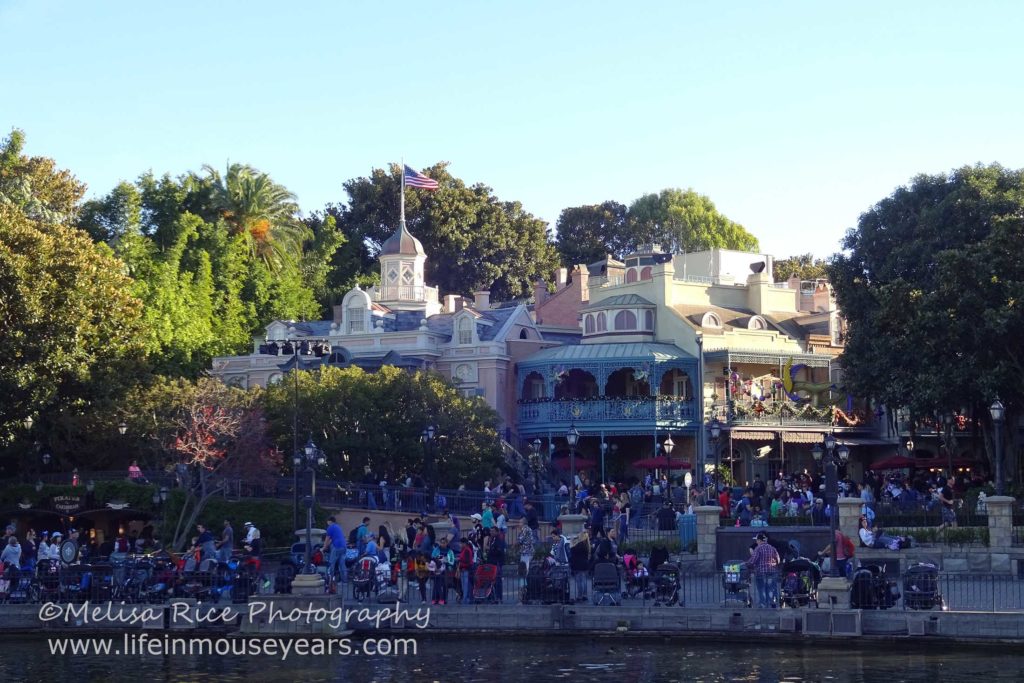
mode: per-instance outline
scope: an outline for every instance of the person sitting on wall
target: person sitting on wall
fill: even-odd
[[[899,550],[913,545],[913,541],[912,537],[891,536],[886,534],[882,530],[877,527],[870,527],[867,517],[863,516],[860,519],[861,527],[859,531],[861,542],[865,547],[879,549]]]

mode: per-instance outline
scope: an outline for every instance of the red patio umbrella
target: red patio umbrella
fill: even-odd
[[[631,462],[632,466],[643,469],[664,469],[668,468],[670,463],[668,458],[664,456],[658,456]],[[672,469],[687,469],[691,467],[690,463],[680,459],[673,459],[671,462]]]
[[[575,467],[577,471],[592,468],[597,464],[594,460],[588,458],[576,456],[575,461]],[[552,463],[556,469],[568,471],[570,468],[570,456],[559,456],[552,459]]]
[[[892,469],[911,468],[919,466],[928,466],[915,458],[899,455],[895,455],[870,464],[868,469]]]

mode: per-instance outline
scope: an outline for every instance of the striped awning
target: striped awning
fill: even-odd
[[[743,440],[766,441],[776,440],[777,436],[775,433],[762,431],[733,431],[731,434],[733,440]]]
[[[793,443],[812,444],[822,442],[825,434],[821,432],[784,432],[784,443]]]

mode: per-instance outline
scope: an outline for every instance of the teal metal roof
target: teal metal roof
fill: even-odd
[[[581,344],[560,346],[538,352],[520,361],[518,365],[523,366],[536,364],[628,359],[652,362],[665,362],[677,360],[696,360],[694,357],[672,344],[648,342],[633,343],[601,344]]]
[[[580,310],[585,311],[603,309],[612,307],[635,306],[655,306],[652,302],[636,294],[627,294],[609,297],[596,302],[591,303]]]

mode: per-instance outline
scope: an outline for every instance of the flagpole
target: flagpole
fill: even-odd
[[[404,157],[402,157],[401,168],[400,167],[401,179],[401,195],[400,218],[400,224],[404,225],[405,221],[404,202],[405,179],[404,164]]]

